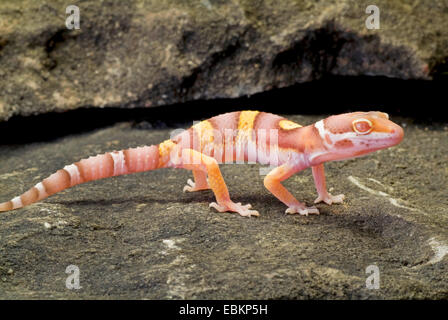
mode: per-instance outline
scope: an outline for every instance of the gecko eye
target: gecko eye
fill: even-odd
[[[367,134],[371,132],[372,128],[372,123],[370,120],[366,119],[357,119],[352,122],[353,128],[354,131],[359,134]]]

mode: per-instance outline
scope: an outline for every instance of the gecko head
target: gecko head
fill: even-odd
[[[398,144],[402,141],[404,134],[403,130],[400,126],[389,120],[389,116],[385,113],[379,112],[355,112],[332,116],[316,123],[315,126],[318,131],[326,150],[325,153],[329,160],[341,160],[356,157],[378,150],[390,147]]]

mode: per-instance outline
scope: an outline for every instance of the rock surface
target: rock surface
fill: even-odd
[[[448,170],[446,159],[448,152],[448,129],[442,126],[422,127],[404,119],[406,138],[399,146],[372,154],[366,157],[327,165],[327,180],[334,193],[346,193],[346,204],[330,206],[320,204],[321,215],[307,217],[284,215],[285,206],[264,189],[257,165],[224,165],[222,171],[234,200],[252,204],[262,215],[258,218],[244,218],[230,213],[218,213],[207,206],[214,199],[210,191],[191,194],[182,194],[182,189],[190,175],[188,171],[167,169],[106,179],[77,186],[29,207],[0,215],[0,298],[61,298],[236,299],[358,299],[409,298],[448,299],[448,200],[446,193]],[[160,142],[168,136],[171,129],[144,129],[126,122],[111,127],[81,134],[73,134],[54,141],[3,147],[0,156],[0,201],[17,195],[58,169],[81,158],[110,150]],[[311,174],[309,170],[289,178],[285,185],[300,199],[310,203],[316,197]],[[66,289],[66,267],[74,264],[80,268],[80,290]],[[377,264],[380,271],[380,289],[366,289],[366,267]],[[292,120],[305,124],[314,122],[318,117],[291,116]]]
[[[403,2],[396,0],[379,0],[374,3],[380,8],[380,30],[369,30],[365,27],[366,9],[371,1],[340,0],[336,1],[216,0],[154,0],[106,1],[89,0],[79,3],[81,14],[81,30],[68,30],[65,25],[66,7],[73,3],[66,0],[37,1],[33,0],[0,1],[0,122],[14,115],[26,115],[74,109],[82,107],[118,107],[125,108],[158,106],[199,99],[209,99],[221,97],[239,97],[320,78],[326,75],[379,75],[404,79],[429,79],[435,73],[445,70],[447,63],[448,33],[447,4],[445,0]]]

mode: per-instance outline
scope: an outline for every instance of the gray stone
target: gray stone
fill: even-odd
[[[182,193],[182,189],[191,174],[184,170],[166,169],[106,179],[80,185],[25,208],[0,214],[0,299],[36,298],[66,298],[233,299],[411,299],[448,299],[448,199],[446,195],[448,172],[445,161],[434,166],[434,159],[443,159],[448,152],[448,131],[440,126],[430,126],[428,131],[404,120],[406,124],[404,140],[399,146],[371,154],[365,158],[326,164],[327,182],[333,193],[345,193],[347,199],[344,204],[330,206],[319,204],[321,215],[307,217],[283,214],[286,207],[264,189],[258,165],[223,165],[222,171],[234,201],[252,204],[261,214],[258,218],[245,218],[229,213],[218,213],[208,207],[208,203],[214,201],[212,192]],[[10,199],[65,165],[98,153],[160,142],[168,137],[170,129],[141,130],[127,122],[93,132],[72,135],[49,142],[34,143],[21,146],[3,146],[0,155],[0,201]],[[287,180],[285,184],[297,198],[311,204],[316,196],[310,169]],[[80,268],[80,290],[66,289],[66,267],[74,264]],[[377,264],[380,272],[380,289],[366,289],[366,267]],[[292,120],[305,124],[317,121],[316,117],[292,116]]]
[[[367,1],[343,0],[334,1],[220,0],[196,1],[174,0],[84,1],[79,4],[81,12],[81,30],[68,30],[65,25],[67,1],[59,0],[45,1],[18,0],[0,2],[0,120],[6,120],[14,115],[27,115],[56,111],[64,111],[84,107],[113,107],[126,108],[159,106],[193,100],[238,97],[321,78],[326,75],[377,75],[406,79],[428,79],[446,64],[448,41],[447,1],[441,0],[428,1],[418,0],[408,3],[396,0],[379,0],[374,3],[380,8],[381,25],[379,30],[368,30],[365,26]]]

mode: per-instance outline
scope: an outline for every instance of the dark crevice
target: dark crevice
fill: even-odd
[[[76,36],[77,35],[72,35],[68,29],[59,29],[50,36],[45,42],[44,47],[47,57],[46,61],[44,62],[44,66],[50,71],[57,67],[57,62],[52,56],[52,52],[60,45],[70,38],[75,38]]]
[[[193,87],[198,77],[199,73],[201,73],[201,69],[202,68],[198,67],[192,70],[191,74],[183,78],[183,79],[180,85],[181,93],[184,94],[185,94],[186,91]]]
[[[423,79],[428,72],[416,67],[415,53],[404,46],[399,46],[387,43],[383,43],[381,37],[377,35],[362,35],[346,29],[334,22],[330,22],[321,28],[304,31],[305,33],[289,47],[277,54],[272,61],[272,68],[279,74],[286,74],[297,75],[297,79],[304,78],[304,71],[309,73],[306,79],[315,80],[335,74],[348,74],[352,75],[361,74],[389,75],[404,79]]]
[[[195,120],[205,119],[218,114],[231,111],[252,109],[282,114],[311,114],[326,115],[361,110],[377,110],[387,112],[392,116],[408,117],[417,123],[446,125],[448,118],[446,111],[446,96],[447,80],[432,81],[391,79],[384,77],[339,77],[329,76],[322,79],[281,89],[275,89],[246,97],[231,99],[200,100],[158,107],[146,108],[123,109],[118,106],[103,108],[83,108],[62,113],[51,113],[34,116],[14,116],[9,121],[0,123],[0,145],[20,144],[57,139],[66,135],[89,131],[112,125],[119,122],[129,121],[134,122],[135,127],[143,129],[187,127]],[[138,101],[133,103],[138,106]]]
[[[229,59],[235,59],[242,47],[240,38],[236,36],[235,37],[231,37],[223,44],[222,48],[218,49],[198,65],[193,68],[180,79],[172,76],[163,83],[158,83],[141,95],[141,100],[157,101],[157,105],[162,103],[158,101],[164,100],[163,96],[172,97],[183,103],[192,99],[195,95],[197,88],[201,87],[203,81],[207,81],[209,77],[208,73],[215,69],[219,65],[224,63]],[[188,49],[196,34],[190,30],[183,33],[182,38],[178,45],[178,49],[182,52],[187,52],[192,49]],[[173,93],[172,88],[173,84],[176,88]],[[242,37],[247,33],[243,33],[241,36]]]
[[[199,66],[193,69],[190,74],[183,79],[180,85],[180,93],[185,96],[188,91],[193,88],[197,80],[201,74],[208,72],[208,70],[212,70],[217,64],[221,63],[225,60],[234,56],[241,47],[241,45],[238,38],[233,38],[226,47],[221,50],[214,53],[203,63]]]
[[[0,38],[0,50],[1,52],[8,43],[9,43],[8,39],[1,37]]]
[[[44,47],[47,54],[51,53],[56,47],[58,44],[65,41],[65,36],[64,36],[67,32],[67,30],[65,29],[60,29],[51,36],[45,43]]]
[[[278,54],[274,59],[272,65],[274,69],[280,69],[287,67],[299,70],[301,65],[306,61],[312,65],[313,74],[311,79],[316,79],[323,75],[324,76],[330,73],[335,66],[340,51],[344,44],[350,40],[351,35],[346,32],[343,36],[343,33],[337,29],[334,23],[330,23],[326,26],[315,30],[311,30],[301,39],[295,43],[288,49]]]
[[[237,51],[237,50],[241,48],[241,45],[239,40],[240,39],[235,37],[229,44],[229,45],[224,48],[224,50],[216,52],[217,53],[212,54],[212,55],[209,62],[207,63],[207,67],[211,69],[216,65],[226,59],[230,57],[234,56]]]
[[[444,79],[448,79],[448,57],[444,57],[446,58],[441,59],[437,62],[431,63],[432,64],[430,74],[433,78],[437,80]]]

